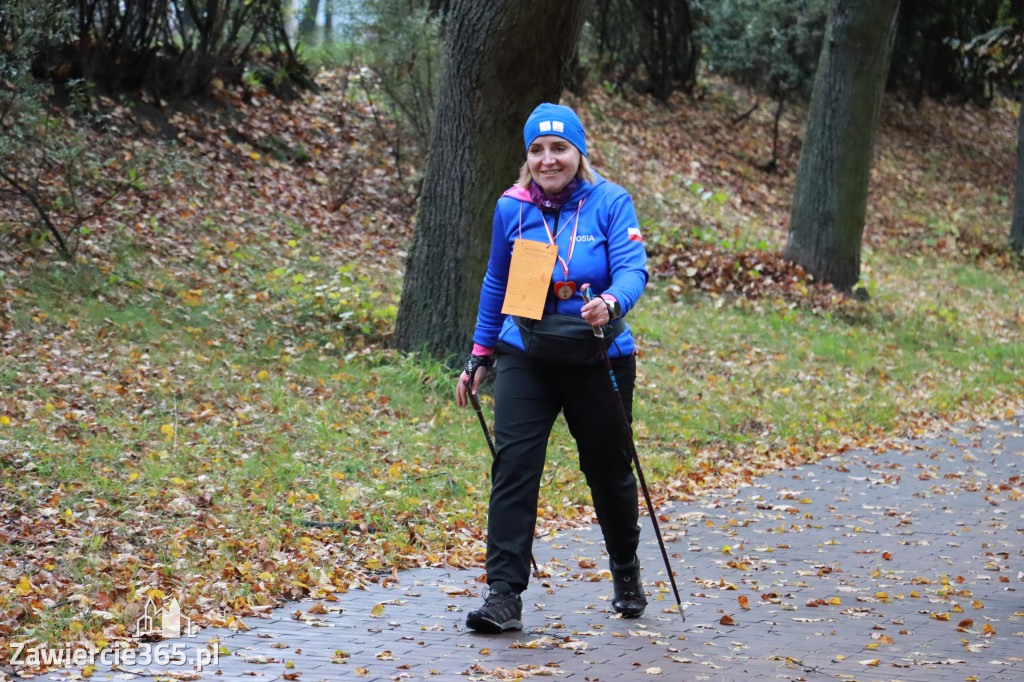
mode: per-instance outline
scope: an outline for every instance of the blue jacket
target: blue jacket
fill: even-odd
[[[550,290],[543,313],[579,314],[584,302],[579,289],[583,283],[590,283],[595,295],[610,294],[619,302],[623,316],[636,304],[648,281],[647,260],[632,199],[625,189],[597,175],[593,185],[580,180],[576,189],[560,211],[547,211],[544,215],[551,230],[558,233],[556,240],[561,260],[567,260],[576,212],[582,201],[574,251],[568,265],[568,278],[577,284],[577,290],[569,300],[561,301]],[[481,292],[478,315],[473,340],[482,346],[495,347],[500,340],[522,350],[523,344],[519,331],[511,317],[501,314],[514,241],[518,238],[549,243],[540,208],[531,202],[527,191],[514,186],[498,200],[494,215],[490,257]],[[627,323],[626,330],[617,336],[608,351],[610,357],[629,355],[635,351],[635,343]],[[552,284],[565,278],[561,262],[556,261],[552,275]]]

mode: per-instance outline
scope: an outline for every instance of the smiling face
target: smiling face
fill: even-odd
[[[527,151],[527,163],[534,181],[546,194],[558,194],[576,175],[580,164],[581,154],[577,148],[565,139],[554,135],[544,135],[536,138],[530,145]]]

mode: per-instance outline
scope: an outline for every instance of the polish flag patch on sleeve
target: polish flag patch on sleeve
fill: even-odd
[[[628,228],[628,234],[629,240],[634,241],[638,241],[642,242],[642,237],[639,228],[635,227],[630,227],[632,228]]]

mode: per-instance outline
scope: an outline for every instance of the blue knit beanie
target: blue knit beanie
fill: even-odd
[[[563,138],[575,146],[583,156],[587,156],[586,139],[586,134],[580,119],[574,111],[568,107],[549,103],[543,103],[536,107],[527,120],[523,130],[525,146],[528,150],[532,142],[538,137],[546,135],[555,135]]]

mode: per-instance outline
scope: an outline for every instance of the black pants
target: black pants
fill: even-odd
[[[637,484],[631,468],[631,450],[615,392],[604,365],[566,366],[534,362],[515,349],[499,349],[495,395],[495,440],[497,456],[492,465],[492,486],[488,519],[487,582],[506,581],[518,592],[527,588],[539,492],[548,440],[556,417],[562,411],[578,449],[581,470],[585,475],[610,559],[619,564],[632,562],[639,540]],[[630,420],[635,376],[635,357],[612,358],[612,363],[622,400]]]

